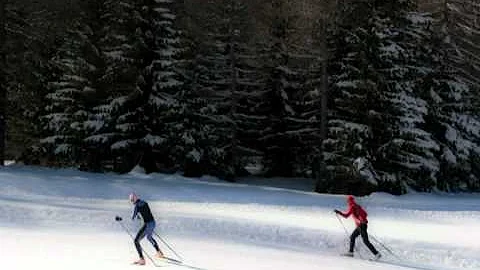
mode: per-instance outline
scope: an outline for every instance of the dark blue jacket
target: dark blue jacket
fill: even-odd
[[[139,199],[135,202],[135,206],[132,218],[132,220],[136,218],[138,214],[139,213],[140,213],[144,222],[146,223],[154,221],[154,218],[149,207],[148,203],[140,199]]]

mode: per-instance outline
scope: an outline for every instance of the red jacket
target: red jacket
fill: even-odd
[[[355,222],[356,226],[358,226],[362,223],[368,223],[367,216],[367,212],[359,205],[353,200],[355,199],[349,197],[348,202],[348,208],[346,212],[339,212],[344,218],[348,218],[351,214]]]

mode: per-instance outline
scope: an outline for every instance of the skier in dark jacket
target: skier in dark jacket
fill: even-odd
[[[140,199],[135,193],[130,193],[129,198],[130,202],[135,205],[134,210],[132,217],[133,221],[139,213],[141,215],[144,222],[143,226],[139,230],[134,240],[135,246],[137,251],[139,255],[139,260],[134,262],[134,264],[145,265],[145,260],[143,255],[142,248],[140,245],[140,241],[146,236],[153,246],[157,252],[156,257],[163,258],[164,256],[155,240],[152,235],[154,231],[156,224],[153,216],[149,207],[148,203]]]
[[[343,255],[353,257],[353,255],[355,244],[355,240],[360,234],[364,243],[375,256],[375,259],[380,259],[381,255],[370,242],[368,237],[367,228],[368,221],[367,218],[367,212],[359,205],[355,201],[354,196],[348,195],[347,200],[348,208],[346,212],[342,212],[336,209],[334,211],[335,213],[340,215],[345,218],[352,216],[356,224],[356,228],[353,232],[350,237],[350,243],[349,252]]]

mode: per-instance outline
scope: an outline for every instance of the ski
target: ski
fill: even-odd
[[[153,265],[153,266],[158,268],[161,267],[166,267],[168,266],[167,261],[164,261],[163,264],[159,264],[156,262],[152,262],[151,264],[146,262],[144,263],[146,264],[142,264],[137,262],[132,262],[131,265],[134,266],[144,266]]]
[[[362,258],[356,257],[352,254],[347,253],[343,253],[339,255],[343,257],[344,257],[357,259],[369,261],[376,262],[381,262],[381,256],[380,258],[372,257],[366,259]]]
[[[164,258],[159,258],[159,260],[164,262],[167,263],[180,266],[187,268],[193,269],[196,270],[207,270],[205,269],[189,265],[184,263],[184,262],[171,258],[167,257],[162,257]]]
[[[167,257],[158,258],[161,260],[166,260],[164,261],[169,262],[177,264],[183,264],[183,262],[182,261]]]
[[[345,257],[349,257],[353,258],[355,256],[353,254],[349,253],[341,253],[340,256]]]

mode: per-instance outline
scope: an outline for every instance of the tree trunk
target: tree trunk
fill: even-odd
[[[238,86],[237,62],[237,58],[235,50],[235,43],[236,37],[234,31],[230,24],[230,35],[232,35],[230,43],[230,50],[229,54],[230,62],[230,67],[232,72],[231,77],[232,75],[230,87],[231,99],[231,108],[229,114],[231,120],[235,122],[232,127],[232,148],[230,153],[231,157],[230,161],[232,166],[233,171],[231,173],[234,175],[227,175],[227,179],[231,179],[233,183],[235,177],[238,164],[237,155],[238,155],[237,148],[237,138],[238,134],[237,125],[236,121],[234,120],[238,102],[237,92]]]
[[[328,116],[328,106],[327,102],[328,98],[328,63],[329,59],[327,34],[328,21],[332,17],[327,15],[324,19],[322,23],[322,35],[323,39],[321,43],[321,51],[323,55],[321,61],[321,74],[320,97],[321,98],[320,105],[321,106],[320,113],[320,151],[318,161],[318,170],[316,176],[316,183],[315,192],[322,192],[321,187],[326,180],[325,173],[327,172],[326,168],[325,157],[325,148],[324,143],[327,138],[328,132],[327,118]]]
[[[6,52],[5,48],[6,40],[6,29],[5,25],[6,21],[6,0],[0,0],[0,166],[4,166],[5,152],[5,145],[6,123],[5,119],[6,107],[7,90],[6,67]]]
[[[316,186],[315,191],[320,192],[322,184],[326,179],[325,175],[326,171],[325,155],[324,157],[325,148],[324,143],[327,137],[327,117],[328,111],[327,107],[328,89],[328,84],[327,80],[328,80],[327,68],[328,62],[327,58],[322,59],[322,80],[320,92],[321,98],[320,123],[320,150],[318,160],[318,170],[316,174]]]

